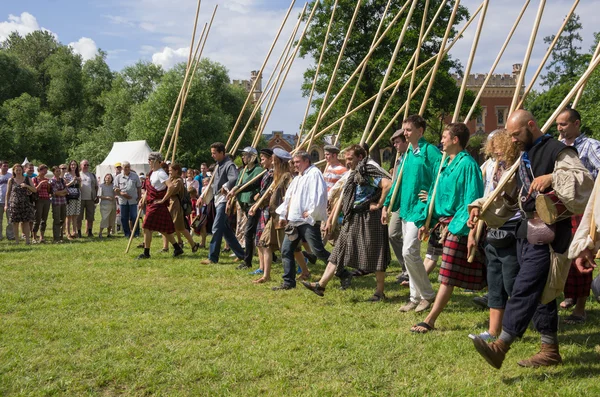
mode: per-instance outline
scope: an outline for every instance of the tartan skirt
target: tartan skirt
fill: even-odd
[[[167,203],[158,204],[153,202],[146,205],[146,213],[144,218],[143,227],[145,229],[159,232],[165,234],[171,234],[175,232],[174,224]]]
[[[336,264],[338,268],[348,266],[366,272],[385,271],[391,260],[391,256],[388,237],[388,226],[381,224],[381,209],[378,210],[351,214],[347,221],[343,223],[333,251],[329,259],[330,263]]]
[[[486,276],[483,265],[476,256],[472,263],[468,262],[467,246],[468,236],[458,236],[448,233],[444,243],[441,267],[439,273],[438,281],[443,284],[473,290],[482,290],[486,285]]]
[[[589,296],[593,279],[593,274],[592,272],[585,274],[580,273],[575,264],[575,260],[573,260],[570,267],[564,290],[564,294],[565,298],[577,299]],[[574,235],[578,228],[582,218],[582,216],[576,215],[571,217],[572,233]]]

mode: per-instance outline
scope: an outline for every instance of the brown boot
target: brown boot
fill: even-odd
[[[523,367],[527,367],[536,368],[542,366],[552,366],[557,365],[562,363],[562,359],[559,352],[558,344],[546,344],[542,343],[540,351],[536,354],[530,358],[526,360],[519,361],[518,364]]]
[[[509,346],[503,341],[499,339],[492,343],[488,343],[479,337],[477,336],[472,338],[475,347],[479,354],[491,365],[496,369],[500,369],[505,358],[506,353],[510,350],[510,346]]]

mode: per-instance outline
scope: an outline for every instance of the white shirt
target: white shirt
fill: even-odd
[[[165,183],[164,182],[168,180],[168,176],[166,172],[161,168],[159,168],[159,169],[153,172],[150,176],[150,180],[152,187],[154,187],[157,191],[161,191],[166,189],[167,187]]]
[[[283,203],[276,209],[276,213],[283,219],[287,219],[290,224],[294,226],[305,224],[313,225],[319,221],[323,221],[327,219],[327,187],[322,174],[314,165],[312,165],[300,175],[293,179],[286,193]],[[308,218],[303,217],[303,212],[308,212]],[[288,212],[288,204],[289,206],[289,215]]]

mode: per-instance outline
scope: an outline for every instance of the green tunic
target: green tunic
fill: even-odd
[[[256,182],[237,195],[239,203],[252,204],[255,202],[254,197],[260,190],[260,177]],[[259,166],[255,166],[252,170],[248,170],[240,172],[237,183],[240,187],[256,177],[258,175],[265,170]]]
[[[421,190],[430,191],[437,175],[442,155],[436,147],[430,144],[421,136],[418,143],[418,150],[410,150],[410,147],[402,162],[397,166],[398,170],[402,167],[402,163],[406,161],[404,166],[400,189],[392,208],[393,211],[400,209],[400,218],[409,222],[415,222],[426,219],[426,204],[419,199],[418,194]],[[397,177],[384,202],[384,207],[389,207],[392,196],[397,182]]]
[[[448,158],[444,162],[439,180],[434,203],[434,208],[431,225],[432,227],[441,217],[453,217],[448,227],[449,232],[457,236],[467,236],[470,230],[466,224],[469,217],[468,209],[468,205],[477,199],[483,197],[483,183],[481,171],[477,163],[465,150],[456,155],[452,161]],[[417,223],[419,227],[424,226],[425,220]]]

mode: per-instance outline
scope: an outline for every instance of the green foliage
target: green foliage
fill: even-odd
[[[547,74],[542,77],[542,85],[548,87],[571,82],[580,74],[584,71],[585,65],[583,61],[584,56],[578,51],[582,48],[578,45],[583,40],[579,32],[583,28],[580,22],[580,18],[577,14],[573,14],[568,21],[552,52],[549,64],[546,66]],[[544,37],[544,43],[549,45],[554,40],[555,35]]]
[[[29,69],[21,66],[17,57],[8,53],[7,51],[0,51],[0,106],[5,100],[17,97],[24,93],[28,93],[31,95],[35,95],[37,91],[35,84],[35,74]]]
[[[360,10],[335,80],[333,84],[332,93],[337,93],[367,54],[388,1],[379,0],[362,3]],[[309,119],[307,125],[309,129],[313,125],[328,85],[350,21],[357,2],[349,0],[339,0],[327,48],[317,81],[316,90],[317,97],[313,102],[313,108],[317,110]],[[353,108],[377,94],[404,22],[407,10],[383,40],[370,59],[353,104]],[[430,120],[438,119],[442,115],[454,110],[450,105],[456,102],[458,91],[455,80],[450,76],[450,71],[460,69],[460,64],[446,57],[440,68],[433,88],[433,92],[424,116]],[[311,57],[316,64],[319,58],[327,25],[333,8],[333,1],[326,0],[319,6],[307,35],[301,46],[301,55]],[[404,70],[417,45],[420,26],[424,10],[424,2],[419,2],[414,13],[397,59],[390,76],[388,84],[399,78]],[[448,2],[444,7],[427,40],[421,49],[419,63],[423,62],[438,52],[452,8]],[[344,143],[355,142],[362,134],[372,108],[372,103],[347,119],[341,139]],[[405,79],[377,128],[375,136],[383,130],[406,99],[409,87],[409,79]],[[355,84],[352,83],[322,122],[320,130],[344,115]],[[312,66],[305,72],[303,89],[305,96],[309,93],[317,66]],[[385,28],[406,2],[405,1],[392,1],[386,19]],[[419,111],[425,89],[422,89],[410,103],[410,114]],[[431,22],[442,0],[432,0],[427,13],[428,26]],[[454,23],[458,24],[468,16],[466,8],[460,7]],[[418,71],[415,82],[420,82],[429,69],[425,67]],[[383,96],[378,114],[389,97],[389,92]],[[473,102],[466,98],[464,106],[470,106]],[[396,126],[392,126],[387,135],[392,134]],[[330,133],[337,134],[339,128],[334,128]],[[456,34],[454,28],[451,37]]]

